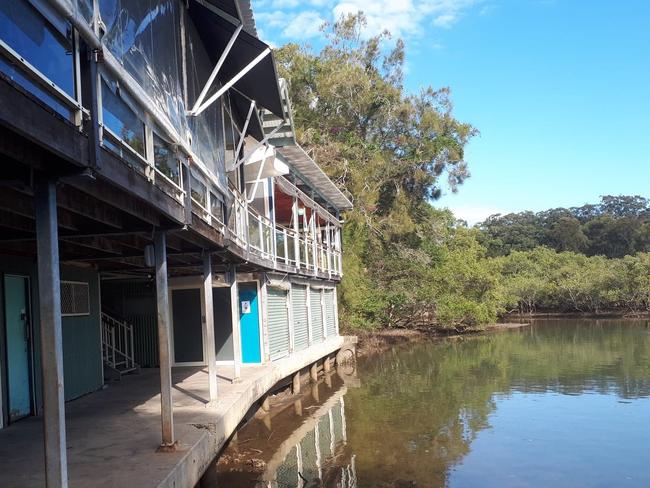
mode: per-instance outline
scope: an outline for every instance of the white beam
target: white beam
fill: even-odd
[[[245,137],[250,121],[252,115],[256,105],[255,101],[251,101],[251,102],[245,123],[242,130],[240,134],[240,139],[236,148],[235,157],[238,158],[240,154],[241,149],[242,149]]]
[[[197,109],[189,112],[188,114],[192,116],[198,116],[225,93],[229,89],[251,70],[263,59],[271,53],[271,48],[266,48],[247,65],[236,75],[231,80],[226,83],[213,95]]]
[[[199,96],[190,111],[191,116],[197,111],[203,102],[209,90],[217,76],[225,60],[232,48],[244,25],[240,24],[232,35],[224,50],[221,54],[214,68],[204,86]]]

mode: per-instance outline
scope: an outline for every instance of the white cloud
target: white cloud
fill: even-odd
[[[470,226],[486,220],[489,216],[500,213],[508,213],[494,207],[472,206],[465,206],[461,205],[459,206],[449,206],[449,208],[457,218],[467,221]]]
[[[369,36],[388,30],[395,38],[400,37],[404,38],[421,37],[433,28],[448,28],[459,21],[470,8],[480,5],[484,7],[495,0],[306,0],[258,0],[253,3],[257,22],[267,34],[298,39],[310,38],[319,35],[319,27],[326,20],[334,20],[343,15],[364,11],[368,24],[364,34]]]
[[[282,36],[291,39],[305,39],[315,37],[320,35],[320,27],[326,21],[317,11],[303,11],[293,17],[291,21],[288,25],[282,32]]]
[[[433,21],[433,25],[440,27],[449,27],[457,20],[456,14],[452,13],[446,13],[435,17]]]

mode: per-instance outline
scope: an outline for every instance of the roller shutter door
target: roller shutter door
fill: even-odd
[[[327,336],[331,337],[336,335],[336,321],[334,303],[334,295],[335,291],[331,289],[325,289],[324,292],[324,304],[325,310],[326,326]]]
[[[269,353],[271,360],[277,359],[288,355],[290,342],[289,335],[289,328],[287,304],[287,291],[269,287],[267,291],[267,300]]]
[[[312,288],[310,290],[310,304],[312,339],[313,342],[318,342],[322,341],[324,337],[323,330],[323,319],[321,303],[321,290]]]
[[[309,327],[307,301],[307,287],[303,285],[292,284],[291,294],[294,332],[294,350],[299,351],[307,348],[309,344]]]

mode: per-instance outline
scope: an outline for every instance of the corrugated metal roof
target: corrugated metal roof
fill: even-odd
[[[303,148],[297,144],[277,148],[278,151],[296,171],[299,175],[309,182],[311,186],[331,204],[339,210],[348,210],[354,207],[348,198],[324,172],[306,152]]]
[[[244,30],[255,37],[259,37],[257,31],[252,8],[250,0],[236,0],[239,7],[239,10],[241,15],[241,19],[244,25]]]

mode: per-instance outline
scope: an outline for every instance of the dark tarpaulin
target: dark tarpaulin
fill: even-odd
[[[235,122],[240,129],[243,129],[250,107],[251,100],[236,90],[229,90],[232,113]],[[258,110],[256,107],[252,114],[247,130],[247,134],[260,141],[264,138],[264,133]]]
[[[246,96],[256,101],[258,105],[270,111],[279,117],[284,118],[284,114],[278,79],[272,53],[263,59],[236,83],[234,87]],[[189,13],[192,18],[214,64],[215,65],[237,27],[206,7],[195,1],[189,3]],[[225,84],[235,76],[255,58],[269,47],[244,29],[239,35],[220,72],[219,79]]]
[[[238,4],[237,0],[207,0],[208,2],[229,15],[237,19],[241,18]]]

